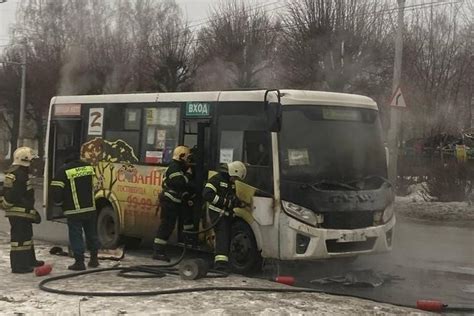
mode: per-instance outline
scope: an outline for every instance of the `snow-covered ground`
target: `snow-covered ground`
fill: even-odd
[[[409,187],[410,194],[406,196],[397,196],[395,202],[395,209],[398,215],[418,219],[449,223],[460,225],[474,226],[474,206],[472,203],[464,202],[437,202],[425,192],[422,183]]]
[[[370,301],[346,297],[314,293],[262,293],[246,291],[226,292],[221,293],[214,291],[171,295],[136,297],[100,297],[66,296],[43,292],[38,289],[38,282],[42,279],[33,274],[19,275],[11,274],[9,266],[9,235],[0,231],[0,272],[2,276],[0,287],[0,314],[30,314],[85,315],[97,314],[104,315],[137,314],[145,315],[164,314],[221,315],[237,314],[242,315],[288,315],[293,314],[304,315],[421,315],[420,311]],[[177,277],[167,277],[159,279],[126,279],[118,277],[112,272],[85,276],[67,281],[60,281],[50,285],[56,288],[97,291],[105,290],[114,291],[126,290],[131,291],[135,290],[140,291],[182,287],[219,286],[284,287],[284,285],[264,280],[233,276],[223,279],[202,279],[194,281],[184,281]],[[37,242],[37,253],[39,258],[55,265],[51,276],[67,273],[66,267],[73,259],[49,255],[50,244]],[[127,255],[120,263],[123,266],[141,264],[157,264],[146,258]],[[111,261],[102,261],[102,267],[109,267],[118,263]]]

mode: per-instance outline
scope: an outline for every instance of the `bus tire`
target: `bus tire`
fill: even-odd
[[[99,211],[97,222],[97,227],[98,237],[102,248],[110,249],[114,249],[119,246],[120,236],[119,234],[120,230],[120,225],[119,218],[117,213],[112,206],[107,205],[102,208]]]
[[[251,274],[252,272],[256,272],[261,269],[262,260],[260,252],[258,249],[254,234],[252,230],[248,224],[241,220],[238,220],[232,224],[229,260],[230,266],[233,271],[240,274]]]
[[[121,245],[123,242],[123,244],[126,248],[127,249],[139,249],[142,241],[142,239],[140,238],[128,236],[121,236],[120,241]]]

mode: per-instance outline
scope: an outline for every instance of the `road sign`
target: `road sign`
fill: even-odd
[[[406,108],[407,106],[404,98],[400,87],[398,87],[395,92],[392,96],[390,103],[390,106],[397,107],[401,107]]]
[[[210,105],[209,103],[195,102],[187,102],[186,107],[186,111],[185,115],[188,117],[206,117],[210,116]]]

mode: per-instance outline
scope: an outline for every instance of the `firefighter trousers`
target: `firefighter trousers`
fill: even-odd
[[[229,262],[229,252],[231,237],[231,231],[233,219],[232,216],[223,215],[217,223],[214,228],[215,236],[215,262]],[[210,210],[209,211],[209,215],[211,219],[212,223],[215,223],[219,219],[220,213]]]
[[[32,269],[36,264],[36,257],[32,238],[33,234],[32,222],[28,219],[17,217],[9,217],[9,221],[11,226],[11,243],[10,260],[12,272],[21,272],[32,271]]]
[[[192,208],[184,206],[180,203],[175,203],[164,199],[160,202],[161,206],[160,217],[161,221],[157,231],[155,240],[154,241],[155,249],[162,247],[167,244],[167,242],[173,231],[176,225],[178,219],[180,219],[180,224],[184,227],[178,227],[178,239],[181,235],[181,230],[193,230],[194,228],[192,213]]]

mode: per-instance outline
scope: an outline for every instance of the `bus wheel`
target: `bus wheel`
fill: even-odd
[[[125,236],[121,236],[120,240],[121,244],[122,242],[126,248],[127,249],[139,249],[142,241],[142,239],[140,238]]]
[[[102,248],[113,249],[118,247],[120,238],[119,231],[119,220],[118,216],[113,207],[107,205],[100,210],[97,221],[97,228],[99,240]]]
[[[232,270],[240,274],[249,274],[261,268],[262,259],[257,247],[256,241],[253,232],[248,224],[239,220],[233,224],[231,233],[230,252],[229,259]]]

